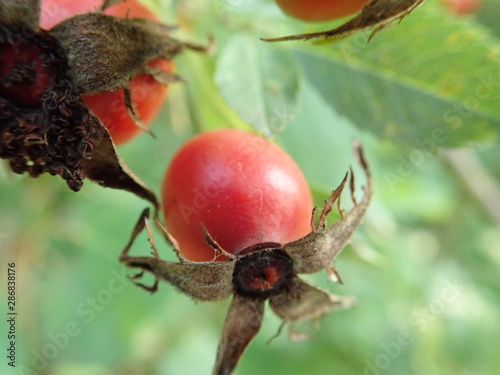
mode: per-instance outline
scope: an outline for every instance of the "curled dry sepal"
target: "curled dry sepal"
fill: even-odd
[[[424,2],[426,0],[373,0],[366,5],[362,9],[356,16],[342,25],[332,30],[273,38],[262,38],[262,40],[271,42],[297,40],[324,39],[332,41],[341,39],[355,33],[371,29],[373,30],[369,40],[379,31],[388,26],[397,20],[401,20]]]
[[[298,274],[314,273],[325,269],[330,276],[337,278],[338,274],[332,263],[349,241],[356,228],[361,224],[372,196],[372,180],[370,170],[360,146],[356,144],[356,156],[367,178],[367,184],[364,188],[364,196],[359,202],[356,198],[354,176],[351,170],[349,184],[354,208],[346,214],[340,207],[340,196],[348,180],[348,174],[327,200],[316,224],[314,224],[314,213],[311,233],[300,239],[286,244],[268,243],[256,244],[245,249],[235,256],[226,252],[206,232],[206,240],[215,249],[216,253],[225,255],[229,261],[193,262],[183,259],[176,249],[180,262],[172,262],[160,260],[148,220],[148,210],[144,211],[135,227],[130,240],[119,259],[129,267],[142,269],[133,279],[139,279],[146,270],[155,276],[155,283],[151,286],[136,284],[153,293],[157,290],[159,280],[167,281],[195,300],[218,300],[233,296],[219,344],[214,372],[215,375],[231,374],[246,347],[258,331],[262,322],[265,301],[269,300],[270,307],[284,322],[292,325],[303,320],[315,320],[332,311],[352,307],[355,303],[355,298],[336,296],[309,284],[299,278]],[[154,257],[129,256],[129,251],[136,237],[146,227],[153,250]],[[332,225],[327,225],[327,217],[336,203],[342,218]],[[156,219],[168,240],[177,248],[175,241]]]
[[[104,9],[121,1],[105,0],[100,10],[76,15],[63,21],[50,30],[44,30],[39,27],[40,0],[0,0],[0,157],[8,160],[13,171],[19,173],[27,172],[34,177],[46,172],[55,175],[60,175],[72,190],[77,191],[81,188],[83,179],[88,178],[104,186],[131,191],[137,195],[150,201],[157,207],[157,200],[152,190],[130,172],[120,157],[106,128],[84,103],[80,94],[94,93],[124,89],[125,102],[130,116],[140,125],[140,120],[131,101],[129,84],[132,78],[140,74],[149,74],[162,85],[178,79],[176,75],[153,69],[148,63],[158,58],[170,60],[185,47],[203,49],[196,46],[179,42],[169,37],[168,32],[171,28],[162,24],[138,18],[123,19],[103,14]]]

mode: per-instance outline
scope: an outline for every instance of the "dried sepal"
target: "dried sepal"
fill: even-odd
[[[154,293],[156,290],[157,281],[162,280],[170,283],[181,291],[196,300],[218,300],[226,298],[233,294],[232,279],[234,266],[234,262],[191,262],[186,260],[179,263],[160,260],[154,241],[150,240],[154,253],[154,257],[138,257],[129,255],[130,249],[136,237],[148,224],[147,218],[149,211],[145,210],[141,215],[133,231],[129,242],[122,253],[120,261],[129,267],[134,268],[139,268],[141,271],[137,278],[141,276],[144,271],[152,273],[155,278],[155,284],[151,287],[146,287],[141,284],[137,284]]]
[[[210,234],[207,229],[204,225],[202,225],[202,229],[204,233],[205,241],[214,251],[214,262],[218,257],[222,256],[227,258],[233,260],[237,257],[223,249],[220,245]]]
[[[185,48],[206,52],[207,47],[181,42],[169,37],[169,33],[174,27],[141,18],[120,18],[101,13],[108,7],[120,2],[120,0],[110,0],[104,2],[100,11],[90,12],[76,15],[63,21],[49,31],[50,35],[58,40],[66,54],[69,68],[68,73],[72,80],[75,90],[81,94],[90,94],[123,89],[125,105],[129,116],[141,130],[153,134],[143,123],[134,106],[131,99],[130,83],[133,78],[142,74],[148,74],[161,85],[166,85],[170,83],[182,80],[178,75],[148,66],[152,61],[161,58],[168,61],[172,59]]]
[[[161,280],[170,283],[180,291],[199,301],[214,301],[224,299],[230,297],[233,292],[231,281],[230,283],[234,264],[230,262],[184,262],[180,263],[165,261],[158,258],[150,257],[137,257],[129,256],[125,254],[119,259],[129,267],[135,268],[139,268],[143,271],[151,272],[155,276],[156,280]]]
[[[192,46],[172,39],[167,35],[171,28],[162,24],[140,18],[125,19],[107,15],[99,12],[92,12],[74,16],[56,25],[49,33],[57,39],[67,54],[69,66],[69,74],[75,86],[76,92],[88,94],[128,88],[132,78],[138,75],[151,73],[151,69],[148,64],[159,57],[170,61],[186,46]],[[167,81],[166,73],[160,74],[156,71],[152,78],[159,76],[163,82]],[[172,75],[171,80],[175,80],[176,76]]]
[[[187,261],[182,255],[178,249],[179,249],[179,245],[177,241],[168,231],[158,219],[155,213],[155,217],[154,219],[155,223],[157,226],[161,231],[166,241],[172,246],[175,253],[178,259],[182,262]]]
[[[295,277],[289,286],[286,290],[270,299],[270,306],[274,313],[280,317],[286,323],[294,324],[304,320],[316,320],[329,313],[336,310],[350,308],[356,304],[356,299],[353,297],[344,297],[333,295],[310,284],[296,277]]]
[[[246,297],[236,294],[233,299],[229,308],[218,347],[216,360],[213,375],[228,375],[232,373],[244,351],[253,338],[259,330],[261,325],[264,313],[264,299]]]
[[[155,208],[159,206],[155,193],[137,177],[131,172],[118,153],[109,133],[96,116],[90,113],[89,120],[96,134],[93,141],[94,144],[91,156],[82,162],[82,177],[92,180],[105,187],[119,189],[131,192],[138,196],[151,202]]]
[[[39,0],[11,0],[9,1],[0,1],[0,32],[3,27],[14,25],[18,27],[22,27],[26,33],[38,33],[39,27],[40,5]]]
[[[319,32],[293,35],[275,38],[261,38],[265,41],[272,42],[298,40],[323,39],[331,41],[335,41],[346,37],[356,33],[371,29],[374,30],[370,36],[369,40],[380,30],[391,25],[394,21],[402,19],[423,3],[426,0],[373,0],[363,7],[359,14],[339,27],[331,30]]]
[[[347,172],[340,185],[334,190],[332,192],[328,200],[326,200],[320,216],[316,225],[312,225],[314,232],[327,227],[327,218],[333,207],[336,202],[338,202],[339,212],[340,210],[340,198],[343,191],[349,175]],[[314,212],[311,219],[314,224]]]
[[[103,11],[112,6],[125,1],[126,0],[104,0],[100,9]]]
[[[326,202],[321,216],[315,230],[308,235],[296,241],[284,245],[284,251],[290,256],[294,263],[294,269],[296,273],[315,273],[329,266],[340,252],[348,243],[351,237],[359,225],[362,223],[372,196],[373,184],[370,169],[364,157],[361,147],[357,144],[356,149],[356,154],[358,161],[366,175],[367,180],[367,184],[364,188],[364,198],[358,203],[354,197],[354,184],[350,183],[351,197],[355,206],[351,211],[346,214],[338,221],[328,227],[326,223],[326,216],[331,210],[335,202],[340,199],[340,195],[346,184],[347,175],[338,188],[333,191],[330,197]]]

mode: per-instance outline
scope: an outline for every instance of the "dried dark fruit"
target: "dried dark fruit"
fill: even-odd
[[[137,195],[150,201],[157,207],[157,200],[153,192],[128,170],[118,154],[108,132],[97,117],[89,109],[79,95],[123,89],[126,103],[131,117],[140,125],[140,119],[136,114],[130,98],[129,84],[131,79],[140,74],[147,73],[162,85],[180,79],[175,75],[151,68],[148,63],[158,58],[170,60],[185,47],[200,50],[204,48],[176,41],[167,35],[170,27],[151,21],[140,19],[122,19],[103,14],[102,10],[120,1],[112,0],[104,1],[101,10],[77,15],[62,22],[49,31],[39,29],[39,1],[16,1],[0,0],[0,157],[8,160],[13,171],[17,173],[28,172],[33,178],[44,172],[61,176],[72,190],[77,191],[81,188],[83,179],[88,178],[104,186],[131,191]]]
[[[309,284],[300,279],[297,275],[303,273],[313,273],[325,269],[331,274],[338,276],[338,272],[331,264],[346,245],[364,217],[372,195],[372,180],[370,170],[359,145],[356,145],[356,155],[367,179],[362,200],[358,202],[354,192],[355,187],[354,176],[352,171],[349,184],[354,207],[348,214],[339,208],[342,219],[329,226],[326,220],[335,203],[339,202],[341,194],[348,180],[347,175],[337,189],[334,190],[325,204],[322,212],[311,233],[300,239],[283,245],[275,243],[262,243],[251,246],[234,255],[227,252],[206,232],[206,240],[216,253],[228,257],[228,261],[194,262],[184,259],[178,250],[175,239],[156,221],[166,237],[173,245],[180,260],[178,263],[161,260],[158,254],[148,219],[149,210],[143,211],[130,239],[119,260],[131,268],[138,268],[142,271],[133,279],[141,278],[145,271],[154,274],[155,282],[153,286],[138,285],[154,293],[157,289],[159,280],[167,281],[196,300],[217,300],[233,296],[219,344],[214,374],[225,375],[232,373],[246,347],[259,330],[263,317],[265,301],[269,300],[270,308],[286,323],[290,323],[291,328],[299,321],[316,319],[335,310],[349,308],[356,303],[355,298],[336,296]],[[129,256],[129,251],[136,237],[146,227],[153,249],[154,257]],[[300,337],[290,330],[296,339]]]
[[[100,136],[92,120],[93,115],[89,112],[79,95],[73,91],[72,84],[66,73],[67,67],[63,52],[57,41],[45,32],[38,32],[26,39],[22,39],[22,30],[10,25],[1,25],[0,38],[0,133],[0,157],[9,159],[12,169],[18,173],[28,172],[35,177],[44,172],[60,176],[66,180],[72,190],[80,190],[83,177],[82,162],[91,157],[94,147],[99,141]]]
[[[402,19],[422,4],[426,0],[373,0],[364,6],[359,14],[344,24],[332,30],[303,34],[299,34],[275,38],[261,38],[265,41],[272,42],[298,40],[323,39],[331,41],[339,40],[355,33],[371,29],[374,30],[370,36],[369,40],[379,31],[393,23],[394,21]]]

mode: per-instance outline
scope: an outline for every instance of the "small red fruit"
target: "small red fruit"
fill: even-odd
[[[370,169],[359,144],[355,142],[355,155],[367,178],[363,199],[357,200],[353,173],[348,173],[326,201],[318,220],[302,220],[311,201],[305,181],[297,167],[283,151],[262,138],[243,132],[227,130],[203,134],[188,142],[175,157],[164,183],[164,194],[167,223],[183,237],[179,238],[158,225],[175,246],[180,263],[161,259],[153,237],[149,219],[149,208],[143,211],[119,259],[129,267],[142,270],[132,278],[138,281],[147,271],[153,275],[155,283],[150,286],[136,281],[136,285],[152,293],[157,292],[160,281],[167,282],[197,301],[215,301],[233,296],[219,343],[213,374],[231,375],[246,348],[260,329],[267,300],[272,311],[293,329],[296,323],[307,320],[317,321],[321,317],[336,310],[350,308],[356,304],[355,298],[337,296],[316,287],[300,279],[299,274],[309,274],[325,270],[339,281],[339,273],[332,263],[349,242],[355,230],[362,222],[371,199],[373,186]],[[132,256],[129,252],[136,238],[145,228],[148,234],[153,256]],[[221,262],[212,261],[196,262],[180,257],[185,245],[194,245],[189,257],[224,254],[229,260]],[[255,234],[259,234],[259,240],[292,237],[297,230],[310,226],[308,234],[289,243],[255,242]],[[217,244],[209,233],[205,236],[212,248],[207,252],[203,246],[200,224],[216,225],[213,234],[222,236]],[[340,197],[349,180],[349,189],[354,207],[348,212],[340,209]],[[329,226],[326,219],[336,204],[342,219]],[[179,207],[187,204],[188,214],[184,223],[168,213],[180,214]],[[229,250],[234,254],[228,254],[221,245],[228,238]],[[269,224],[269,218],[283,224],[277,227]]]
[[[233,254],[244,253],[246,248],[263,243],[283,244],[302,237],[311,231],[311,212],[313,205],[307,182],[299,168],[289,155],[276,145],[261,137],[247,132],[235,130],[219,130],[200,134],[185,144],[172,160],[164,179],[162,189],[165,220],[170,233],[178,243],[178,248],[184,257],[193,261],[209,261],[214,259],[215,255],[214,249],[205,242],[203,225],[211,237],[226,251]],[[272,281],[273,266],[269,266],[267,278]]]
[[[295,18],[307,21],[325,21],[340,18],[360,12],[361,8],[372,0],[275,0],[278,6],[287,14]]]
[[[83,95],[83,99],[88,106],[103,123],[110,133],[115,144],[122,144],[132,139],[140,133],[140,129],[129,115],[125,105],[123,89],[110,92],[105,92],[87,95]],[[142,74],[133,78],[131,84],[132,102],[136,105],[136,110],[145,125],[149,124],[157,114],[167,94],[167,86],[162,85],[146,74]],[[102,5],[103,0],[72,1],[48,0],[41,0],[42,7],[40,23],[42,28],[49,29],[65,19],[82,12],[94,11]],[[104,11],[105,14],[123,18],[143,18],[154,21],[158,21],[157,17],[136,0],[129,0],[114,5]],[[161,59],[153,60],[149,65],[168,72],[172,71],[174,63]]]
[[[482,0],[445,0],[445,3],[448,9],[453,13],[459,15],[471,14],[475,13],[482,4]]]

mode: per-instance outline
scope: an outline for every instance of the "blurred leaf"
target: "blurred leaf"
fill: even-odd
[[[500,9],[499,5],[498,0],[484,0],[479,10],[478,17],[478,21],[483,24],[489,27],[492,31],[495,36],[500,37],[500,24],[498,20],[500,17]]]
[[[248,130],[248,126],[241,119],[228,105],[217,89],[212,79],[215,69],[215,65],[213,61],[206,58],[201,59],[192,54],[187,53],[177,59],[180,72],[187,82],[185,87],[186,93],[186,99],[181,98],[182,101],[187,99],[190,115],[190,122],[197,131],[203,131],[221,128],[240,128]],[[179,111],[176,107],[174,115]]]
[[[496,139],[500,128],[500,89],[500,41],[490,36],[484,28],[466,21],[446,15],[435,3],[429,2],[398,26],[381,32],[370,44],[366,45],[367,35],[360,34],[342,43],[312,47],[305,44],[296,53],[308,78],[322,95],[338,112],[351,118],[358,127],[369,130],[382,137],[391,137],[400,143],[411,144],[418,140],[430,139],[437,146],[460,146],[475,141]]]
[[[234,36],[227,44],[221,54],[215,76],[216,82],[223,96],[240,117],[251,125],[259,132],[267,136],[271,136],[288,124],[293,118],[297,110],[297,98],[299,87],[298,74],[294,60],[291,54],[280,46],[266,44],[249,35],[240,34]]]

